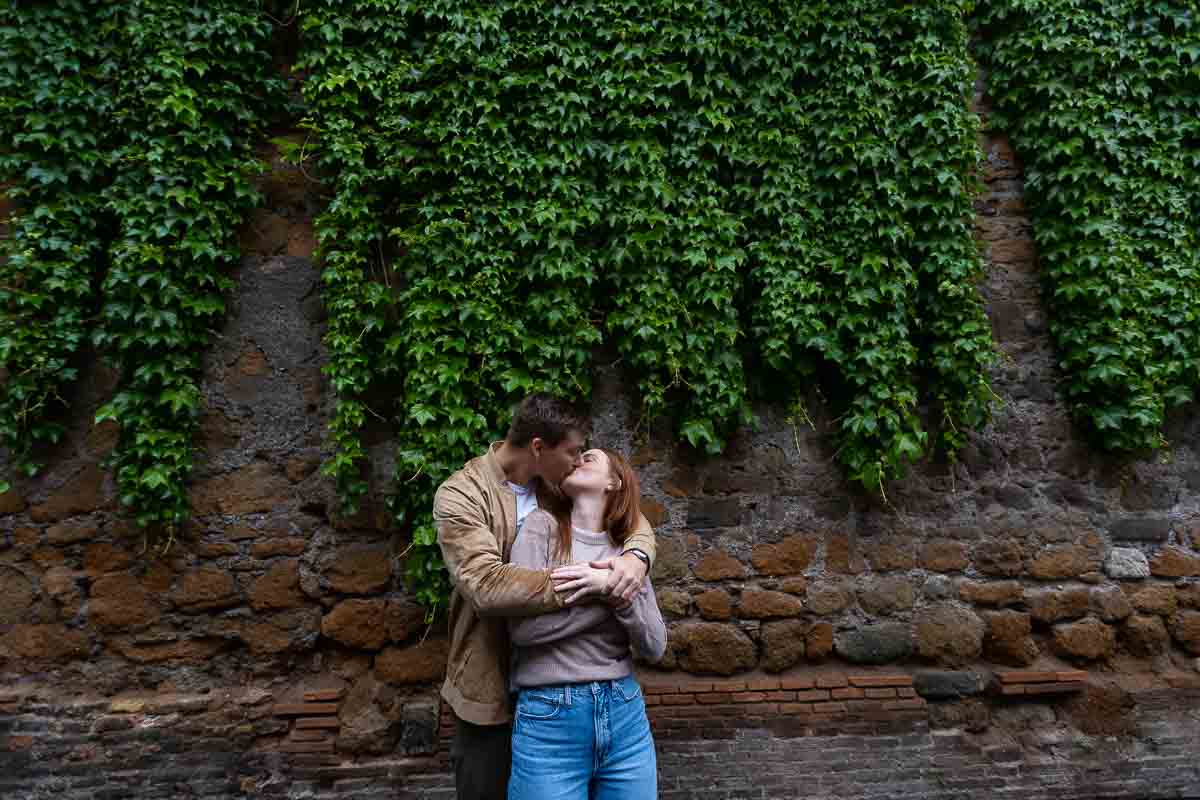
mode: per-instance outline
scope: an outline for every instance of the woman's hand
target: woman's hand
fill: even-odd
[[[611,575],[611,570],[607,568],[597,568],[585,562],[558,567],[553,571],[551,576],[556,592],[570,592],[565,601],[569,605],[586,598],[593,597],[608,599],[607,584]]]

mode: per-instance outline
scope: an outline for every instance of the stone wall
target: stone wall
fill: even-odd
[[[819,397],[809,398],[814,427],[792,425],[779,408],[756,408],[760,425],[738,433],[724,457],[702,459],[671,442],[666,422],[640,429],[614,360],[602,353],[594,402],[598,440],[631,452],[644,483],[646,513],[659,527],[659,558],[653,574],[672,633],[665,663],[643,673],[654,716],[665,797],[792,797],[798,785],[830,797],[958,797],[986,786],[996,797],[1178,797],[1200,794],[1186,742],[1200,741],[1196,657],[1200,655],[1200,419],[1193,404],[1168,421],[1169,451],[1146,459],[1117,461],[1080,441],[1058,396],[1018,162],[1002,136],[988,136],[978,228],[990,267],[983,287],[1002,360],[995,373],[996,417],[953,466],[925,463],[877,499],[853,490],[835,462]],[[401,581],[404,537],[388,526],[383,500],[391,474],[389,430],[371,423],[372,496],[359,516],[340,518],[330,484],[317,472],[330,397],[320,372],[322,315],[311,222],[320,202],[314,183],[264,150],[273,167],[262,183],[269,203],[247,224],[232,310],[205,361],[205,406],[193,492],[195,519],[167,553],[144,550],[141,536],[116,511],[112,477],[100,463],[116,441],[114,428],[89,422],[114,385],[114,376],[91,358],[73,397],[70,435],[48,455],[51,468],[0,497],[0,785],[5,797],[44,797],[70,790],[103,796],[447,796],[444,729],[435,687],[446,654],[442,630],[425,628]],[[882,667],[909,680],[913,695],[871,698],[861,686],[782,688]],[[1008,670],[1072,676],[1069,688],[1030,691],[996,677]],[[848,718],[851,702],[880,700],[873,719]]]

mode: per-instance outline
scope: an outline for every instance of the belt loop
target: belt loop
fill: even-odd
[[[572,695],[571,684],[563,685],[564,699],[564,703],[567,707],[572,705]]]

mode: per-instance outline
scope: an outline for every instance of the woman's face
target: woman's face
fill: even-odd
[[[561,485],[563,493],[573,498],[585,493],[601,493],[613,487],[614,481],[611,473],[610,460],[601,449],[591,449],[582,454],[582,463],[565,478]]]

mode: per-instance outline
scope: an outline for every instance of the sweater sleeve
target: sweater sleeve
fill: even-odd
[[[666,651],[666,627],[650,580],[647,578],[629,606],[615,612],[618,620],[625,629],[636,652],[644,658],[653,663],[660,661]]]
[[[509,619],[510,638],[513,644],[520,646],[529,646],[549,643],[570,637],[599,625],[611,617],[612,611],[605,603],[587,603],[568,607],[559,611],[534,617]],[[510,554],[510,564],[533,569],[545,569],[552,566],[549,553],[553,524],[552,518],[544,512],[536,511],[530,514],[513,544]]]

